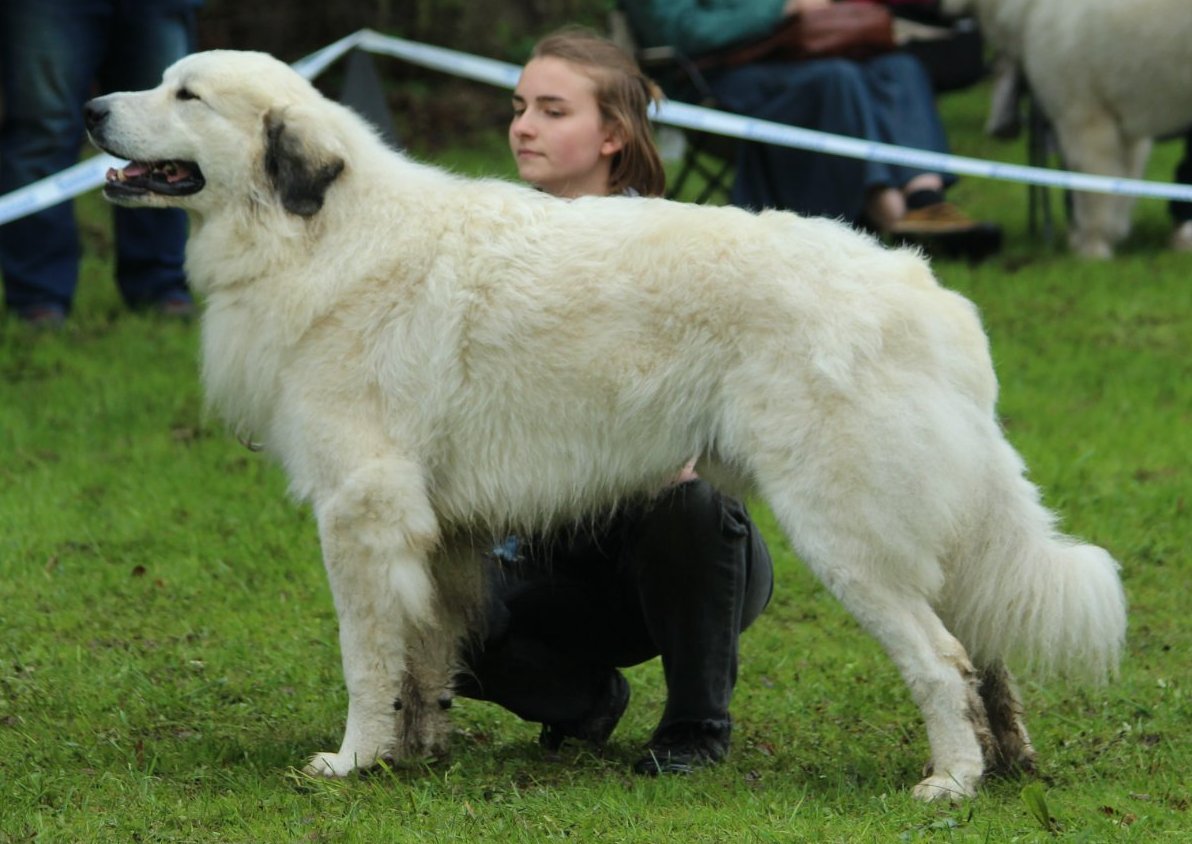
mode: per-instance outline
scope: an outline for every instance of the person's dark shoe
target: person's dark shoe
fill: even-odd
[[[190,294],[183,290],[169,292],[156,301],[153,306],[153,311],[159,315],[170,319],[185,320],[192,319],[196,314],[196,307]]]
[[[66,319],[66,314],[64,309],[56,305],[41,305],[25,308],[17,311],[17,317],[26,325],[41,330],[55,330],[63,327]]]
[[[647,747],[647,754],[634,763],[633,770],[639,775],[656,776],[666,774],[690,774],[698,769],[719,763],[729,754],[731,724],[716,727],[696,722],[695,724],[674,724],[657,731]]]
[[[952,203],[944,201],[909,210],[902,218],[890,226],[887,233],[893,240],[919,245],[932,255],[978,262],[998,252],[1002,245],[1002,229],[997,224],[974,220]]]
[[[539,737],[539,745],[550,751],[558,750],[566,739],[572,738],[599,746],[606,742],[627,708],[630,695],[630,685],[619,672],[614,670],[604,693],[593,705],[590,711],[583,717],[575,720],[543,724]]]

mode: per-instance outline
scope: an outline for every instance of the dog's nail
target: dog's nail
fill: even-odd
[[[452,708],[453,704],[453,697],[449,696],[443,696],[438,699],[438,704],[441,709],[446,710]]]
[[[393,702],[393,707],[394,711],[401,711],[403,708],[403,703],[399,698],[395,698]]]

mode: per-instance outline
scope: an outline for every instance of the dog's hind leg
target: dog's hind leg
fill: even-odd
[[[960,799],[973,796],[984,772],[984,759],[992,757],[992,739],[984,704],[978,692],[979,676],[960,641],[950,633],[928,601],[923,586],[917,582],[935,562],[917,565],[897,558],[897,553],[845,520],[844,514],[851,511],[840,502],[824,502],[824,498],[804,497],[789,507],[782,495],[769,497],[773,510],[787,530],[796,552],[860,624],[881,643],[899,670],[923,716],[931,750],[930,773],[914,790],[914,795],[923,800]]]
[[[979,677],[960,642],[951,635],[925,600],[911,596],[899,596],[853,584],[843,603],[884,646],[904,678],[924,718],[931,751],[930,773],[914,788],[913,795],[922,800],[959,799],[973,796],[984,774],[984,760],[993,755],[993,741],[983,701],[979,694]]]
[[[986,759],[988,771],[1000,775],[1012,775],[1033,772],[1035,767],[1035,752],[1025,726],[1023,706],[1013,678],[1002,663],[994,662],[979,669],[980,679],[979,694],[984,704],[993,738],[992,757]]]
[[[438,541],[437,524],[416,466],[396,460],[376,459],[350,472],[332,493],[315,502],[325,564],[338,616],[342,662],[349,699],[348,716],[340,751],[317,754],[304,769],[312,775],[343,776],[401,752],[403,743],[397,735],[404,721],[417,714],[408,712],[399,720],[399,712],[428,704],[422,700],[403,701],[401,697],[409,647],[420,630],[435,629],[433,586],[426,559]]]

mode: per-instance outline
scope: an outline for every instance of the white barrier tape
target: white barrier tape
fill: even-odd
[[[977,159],[896,146],[756,119],[668,100],[658,111],[657,121],[671,125],[772,144],[849,157],[907,166],[928,171],[970,175],[1074,190],[1166,199],[1192,200],[1192,185],[1160,183],[1134,179],[1102,176]]]
[[[929,171],[962,174],[1075,190],[1192,201],[1192,185],[1172,184],[1093,175],[989,161],[902,147],[831,134],[667,100],[651,116],[659,123],[778,145],[843,156],[909,166]],[[514,88],[522,70],[517,66],[456,51],[382,35],[365,29],[358,46],[371,52],[384,54],[426,67],[502,87]]]
[[[367,30],[359,30],[293,63],[292,67],[299,73],[309,80],[316,78],[329,66],[350,50],[358,46],[368,32]]]
[[[38,212],[101,185],[108,167],[121,167],[126,163],[106,154],[101,154],[78,163],[60,172],[0,197],[0,225],[21,217]]]
[[[1192,201],[1192,186],[1100,176],[983,160],[894,146],[746,117],[678,102],[667,101],[651,115],[659,123],[734,137],[847,157],[908,166],[928,171],[961,174],[1065,189],[1175,200]],[[504,88],[514,88],[522,70],[517,65],[388,36],[364,28],[294,63],[294,67],[307,78],[315,78],[329,65],[354,47],[396,58],[434,70]],[[101,185],[107,168],[123,163],[105,155],[86,160],[50,177],[0,197],[0,225],[51,206]]]

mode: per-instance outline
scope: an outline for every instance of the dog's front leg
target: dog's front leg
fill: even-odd
[[[405,707],[424,705],[422,700],[401,701],[400,695],[407,664],[407,651],[416,629],[428,623],[434,604],[432,583],[427,567],[428,556],[438,539],[437,525],[416,466],[394,460],[376,460],[352,472],[331,495],[315,503],[326,569],[338,616],[343,669],[349,697],[348,715],[343,740],[338,753],[318,753],[305,768],[308,774],[340,777],[396,754],[403,747],[398,712]]]

